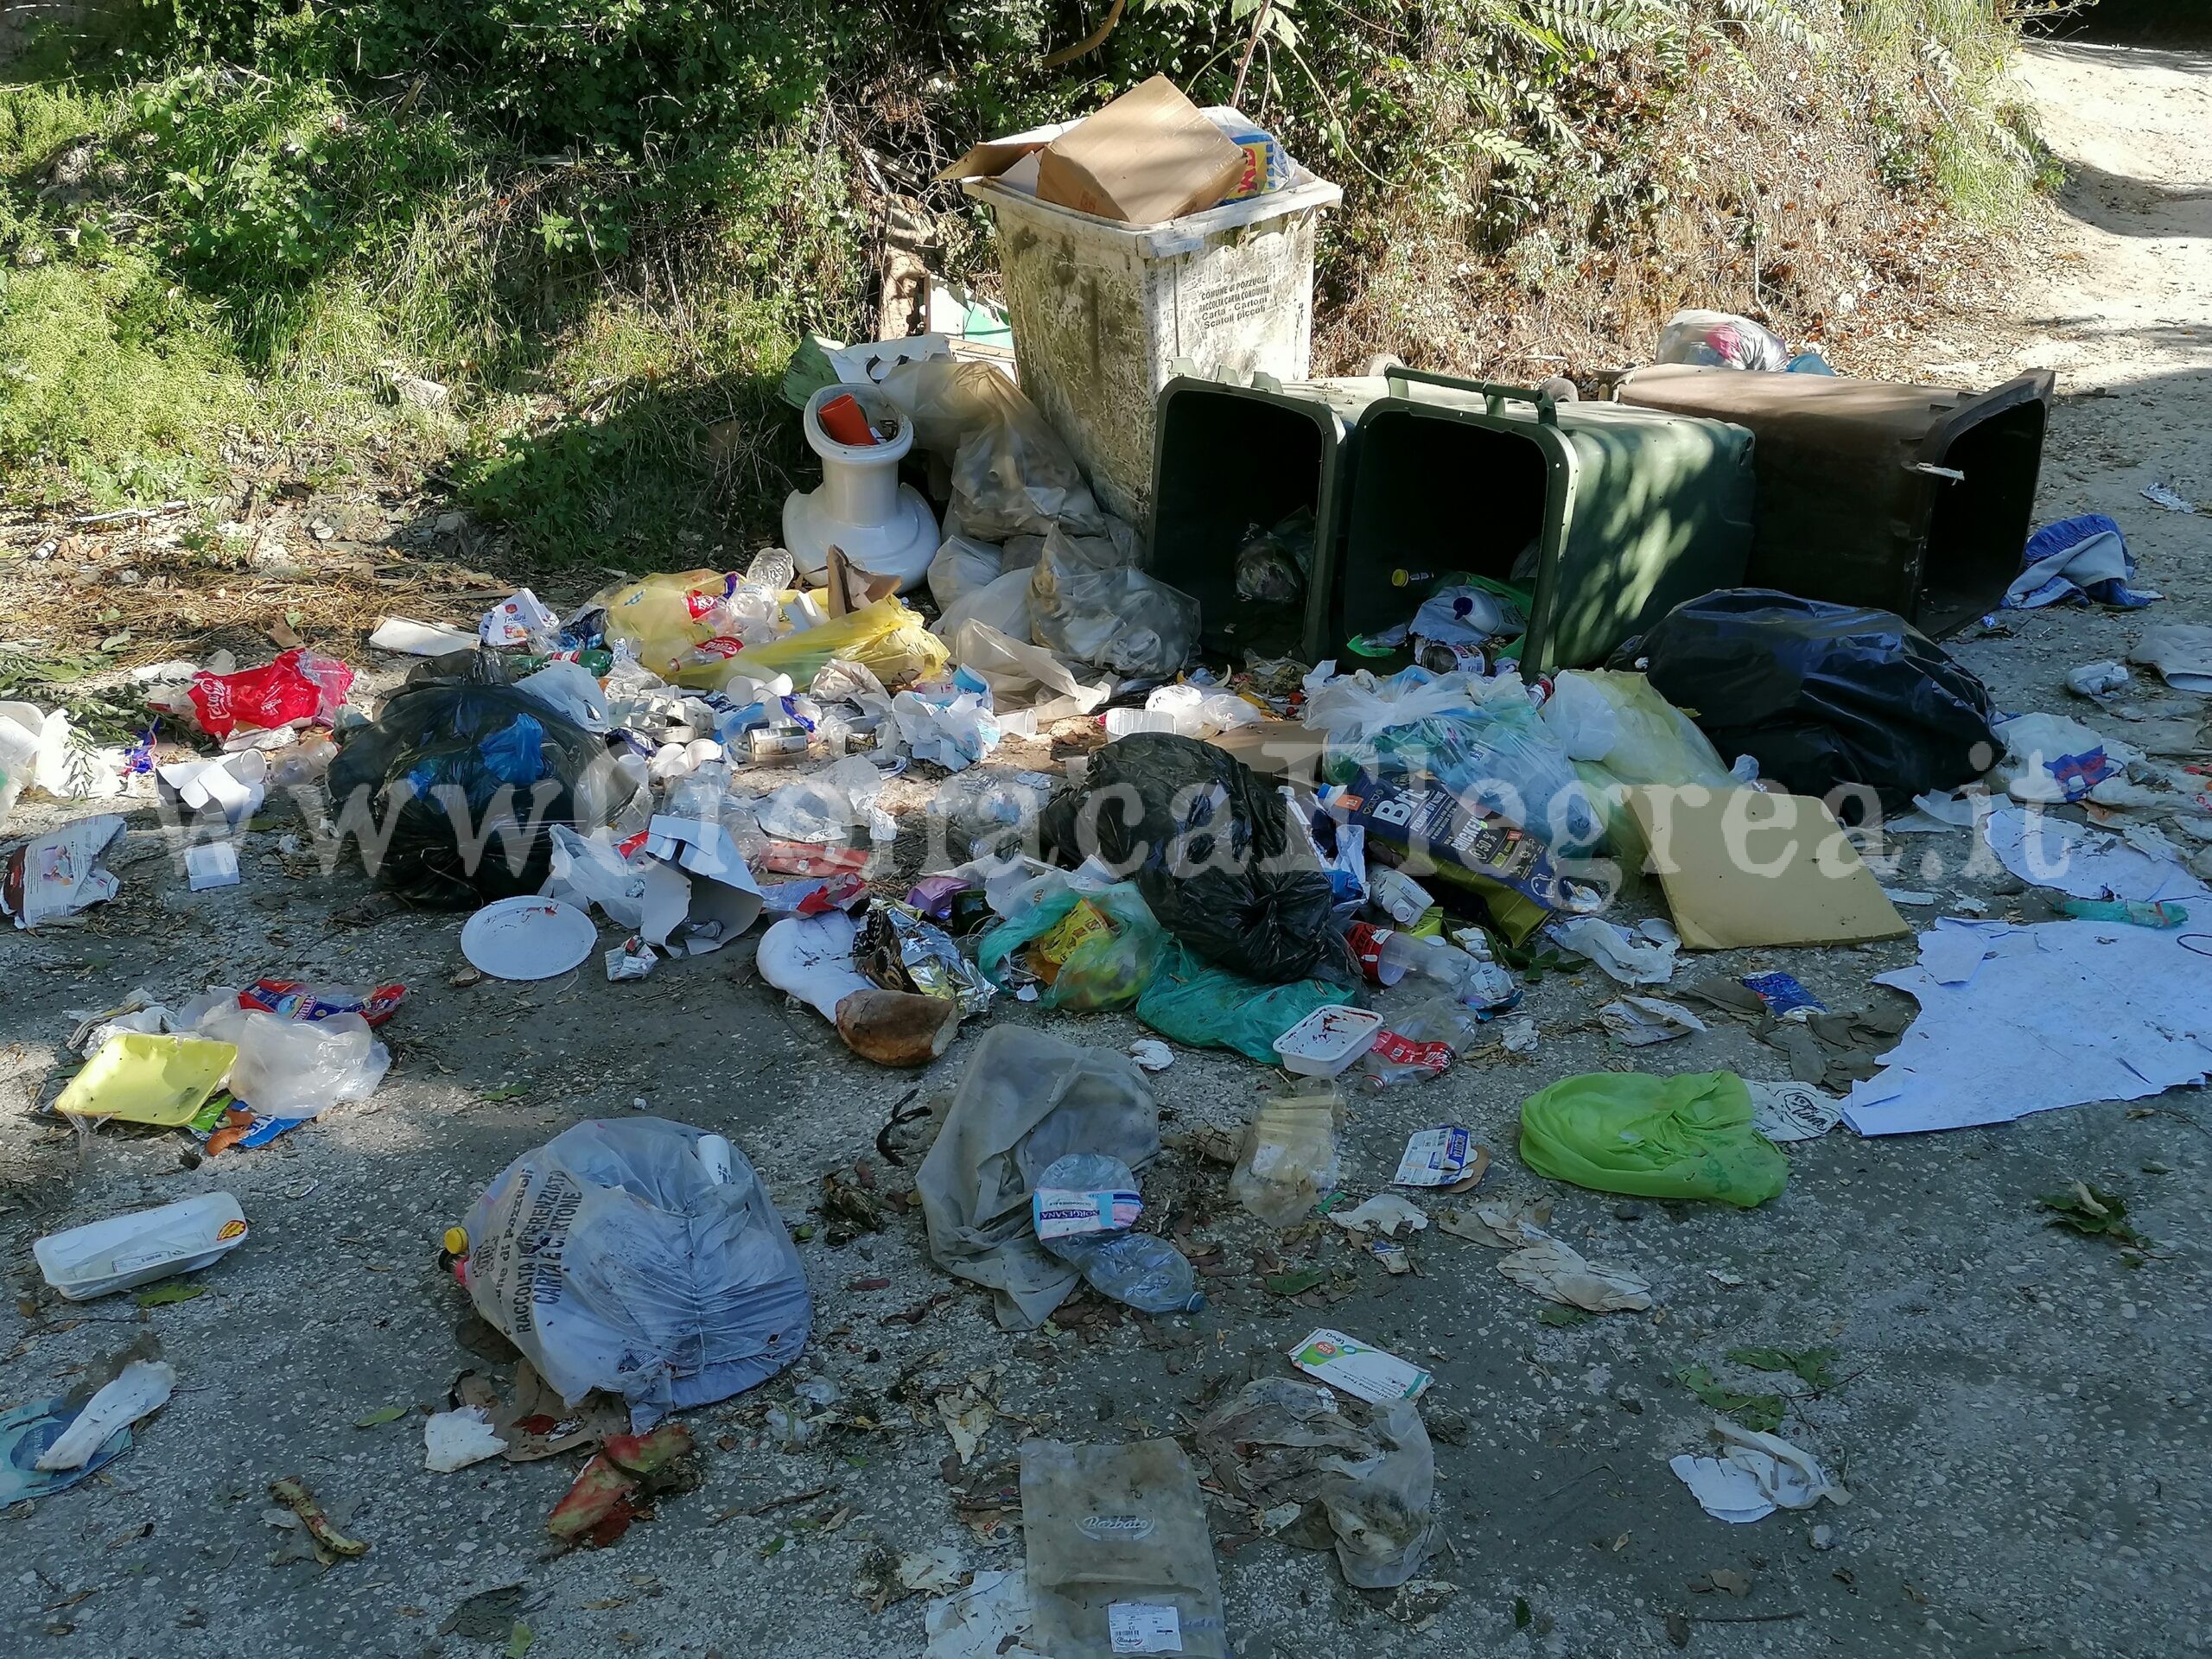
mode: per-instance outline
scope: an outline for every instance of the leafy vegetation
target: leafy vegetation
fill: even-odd
[[[1674,261],[1646,304],[1713,279],[1708,250],[1682,251],[1679,226],[1695,219],[1745,255],[1752,297],[1784,311],[1796,301],[1761,243],[1779,233],[1758,214],[1705,208],[1737,188],[1700,175],[1682,124],[1797,78],[1866,134],[1889,190],[1935,195],[1992,223],[2018,209],[2034,160],[1998,101],[2006,35],[1986,0],[1134,0],[1122,12],[1067,0],[900,0],[866,8],[816,0],[169,0],[97,35],[44,39],[0,84],[0,467],[11,497],[114,503],[217,491],[238,469],[365,452],[395,474],[435,473],[541,557],[665,564],[679,541],[719,542],[767,530],[798,450],[775,386],[804,331],[856,337],[876,328],[872,290],[890,208],[919,211],[950,276],[989,270],[984,226],[935,172],[973,139],[1081,111],[1160,70],[1208,102],[1235,99],[1348,194],[1324,249],[1325,352],[1389,346],[1464,365],[1470,320],[1532,293],[1583,306],[1618,340],[1635,337],[1643,315],[1608,300],[1627,264]],[[449,395],[412,398],[394,390],[426,379]]]

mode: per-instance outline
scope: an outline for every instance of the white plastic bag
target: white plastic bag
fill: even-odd
[[[927,578],[931,595],[942,612],[948,612],[967,594],[978,591],[1002,575],[1003,556],[998,548],[960,536],[947,536],[928,568]]]
[[[1787,345],[1770,330],[1743,316],[1708,310],[1691,309],[1677,312],[1662,328],[1653,360],[1656,363],[1713,366],[1773,372],[1785,372],[1791,359]]]
[[[372,1094],[391,1066],[391,1056],[359,1013],[340,1013],[315,1020],[292,1020],[276,1014],[239,1008],[235,992],[220,990],[208,994],[222,1000],[192,1021],[195,1035],[233,1045],[238,1051],[225,1084],[238,1101],[262,1116],[276,1119],[310,1119],[335,1104],[366,1098]],[[205,997],[188,1006],[188,1013],[205,1007]]]
[[[561,658],[547,664],[543,668],[514,683],[515,689],[532,696],[592,733],[603,734],[608,730],[613,718],[609,701],[598,679],[578,662]]]
[[[723,1138],[653,1117],[580,1122],[509,1166],[476,1204],[468,1218],[467,1286],[477,1312],[509,1338],[570,1406],[595,1387],[624,1395],[640,1429],[674,1409],[709,1403],[758,1384],[798,1358],[810,1329],[811,1303],[803,1268],[784,1225],[747,1160]]]
[[[588,911],[595,905],[615,926],[634,931],[642,922],[645,879],[644,868],[625,858],[607,836],[588,837],[566,825],[550,825],[551,863],[543,894]]]

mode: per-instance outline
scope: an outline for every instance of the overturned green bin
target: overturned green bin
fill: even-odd
[[[1156,402],[1153,535],[1148,563],[1152,573],[1189,593],[1200,602],[1203,641],[1207,652],[1236,661],[1250,651],[1264,657],[1291,655],[1310,664],[1334,653],[1344,637],[1337,563],[1349,505],[1358,418],[1380,391],[1381,382],[1276,382],[1262,376],[1249,386],[1180,376],[1164,385]],[[1264,602],[1238,596],[1239,556],[1253,540],[1300,514],[1311,515],[1312,560],[1295,601]]]
[[[1394,368],[1385,375],[1387,394],[1367,403],[1357,425],[1357,456],[1342,552],[1336,639],[1381,632],[1404,622],[1445,577],[1459,571],[1512,582],[1533,592],[1529,626],[1518,657],[1527,675],[1599,664],[1618,644],[1684,600],[1742,583],[1752,539],[1755,492],[1751,433],[1725,422],[1610,404],[1560,403],[1541,391]]]
[[[1622,403],[1741,424],[1756,435],[1759,521],[1745,582],[1805,598],[1891,610],[1936,639],[1945,637],[1998,607],[2019,569],[2030,529],[2054,381],[2050,370],[2032,370],[1985,392],[1834,377],[1661,365],[1636,370],[1617,389]]]

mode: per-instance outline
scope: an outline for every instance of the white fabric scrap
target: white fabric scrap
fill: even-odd
[[[1922,957],[1915,965],[1876,979],[1915,998],[1921,1012],[1873,1078],[1856,1084],[1844,1103],[1844,1119],[1861,1135],[1910,1133],[2007,1122],[2031,1113],[2092,1102],[2136,1100],[2212,1076],[2212,957],[2201,952],[2204,933],[2075,919],[2027,926],[1947,920],[1921,937]]]

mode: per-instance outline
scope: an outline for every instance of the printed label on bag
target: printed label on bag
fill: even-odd
[[[1033,1194],[1033,1219],[1037,1236],[1043,1239],[1128,1229],[1133,1225],[1142,1208],[1139,1195],[1133,1192],[1080,1192],[1060,1189],[1039,1189]]]
[[[1111,1651],[1116,1654],[1179,1653],[1185,1651],[1181,1637],[1178,1610],[1173,1606],[1147,1604],[1118,1603],[1108,1606],[1109,1630]]]

